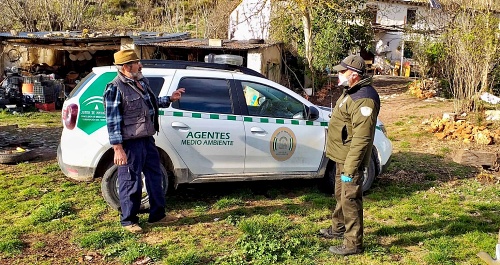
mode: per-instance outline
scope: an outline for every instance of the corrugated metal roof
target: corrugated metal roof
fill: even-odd
[[[396,3],[411,5],[419,5],[417,6],[427,5],[429,4],[429,0],[373,0],[371,1],[379,2]]]
[[[45,32],[20,32],[13,31],[9,32],[0,32],[0,39],[29,39],[52,40],[62,40],[87,41],[102,39],[118,38],[129,37],[133,39],[136,44],[140,45],[145,42],[153,41],[157,42],[173,40],[185,39],[190,37],[189,33],[173,33],[151,32],[118,31],[114,32],[89,32],[85,34],[81,31],[67,31]]]
[[[148,45],[152,43],[168,42],[176,40],[183,40],[188,39],[190,38],[190,34],[185,32],[184,33],[180,33],[160,34],[156,33],[150,34],[144,34],[129,36],[132,38],[135,45]]]
[[[403,32],[404,30],[404,28],[400,26],[392,25],[373,25],[373,29],[376,31],[393,32]]]
[[[209,46],[209,39],[187,39],[185,40],[172,41],[164,42],[151,42],[143,45],[159,46],[163,47],[176,48],[187,48],[210,49],[215,49],[219,50],[221,49],[242,50],[246,50],[258,48],[262,48],[269,47],[280,43],[278,42],[252,43],[247,40],[223,40],[222,47],[216,46]]]
[[[91,32],[84,34],[80,31],[39,32],[13,32],[0,32],[0,40],[4,40],[17,42],[17,40],[33,40],[30,42],[19,42],[21,45],[37,47],[47,47],[59,49],[65,49],[66,45],[63,40],[74,41],[84,43],[92,43],[95,49],[106,47],[116,48],[116,44],[114,45],[101,46],[98,44],[106,40],[116,42],[115,39],[126,38],[131,38],[134,44],[140,46],[158,46],[176,48],[192,48],[225,50],[223,49],[240,50],[246,50],[274,46],[277,42],[254,43],[249,41],[239,40],[222,40],[222,47],[216,46],[209,46],[209,39],[194,39],[190,38],[190,34],[186,32],[176,33],[142,32]],[[81,46],[81,49],[90,48]]]

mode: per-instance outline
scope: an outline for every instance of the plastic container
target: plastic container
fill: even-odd
[[[208,63],[228,64],[240,66],[243,65],[243,57],[241,56],[235,55],[224,54],[220,55],[213,55],[213,61],[210,61],[209,57],[211,56],[209,55],[205,56],[204,61]]]
[[[23,83],[22,88],[22,93],[33,94],[34,92],[34,87],[33,83]]]
[[[55,109],[55,104],[54,102],[52,103],[35,103],[35,107],[38,109],[45,111],[54,111]]]

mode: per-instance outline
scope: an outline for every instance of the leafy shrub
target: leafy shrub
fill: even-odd
[[[19,254],[23,248],[23,243],[21,240],[17,239],[6,239],[0,241],[0,252],[8,254]]]
[[[238,239],[237,243],[247,260],[254,264],[274,264],[281,263],[293,257],[298,251],[303,242],[300,237],[291,237],[288,232],[293,228],[292,223],[286,218],[280,215],[275,214],[270,216],[256,216],[240,221],[239,228],[245,233],[242,237]]]
[[[128,264],[132,263],[140,258],[148,257],[153,261],[159,261],[163,255],[163,250],[158,246],[152,246],[148,244],[143,243],[139,243],[135,240],[131,240],[126,246],[126,248],[119,254],[119,258],[123,263]],[[184,263],[187,264],[192,264],[190,263]]]
[[[31,217],[35,225],[36,224],[46,222],[56,219],[63,218],[61,217],[67,216],[73,213],[72,206],[69,202],[54,203],[52,202],[42,206],[34,211]]]

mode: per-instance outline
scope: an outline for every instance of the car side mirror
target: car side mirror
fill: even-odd
[[[306,119],[309,120],[315,120],[319,118],[319,113],[318,109],[313,106],[307,107],[306,105]]]

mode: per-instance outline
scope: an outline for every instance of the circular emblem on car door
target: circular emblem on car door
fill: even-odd
[[[280,127],[275,131],[271,137],[270,150],[271,154],[275,160],[280,161],[284,161],[289,159],[293,154],[295,150],[296,146],[296,138],[292,130],[286,127]]]

